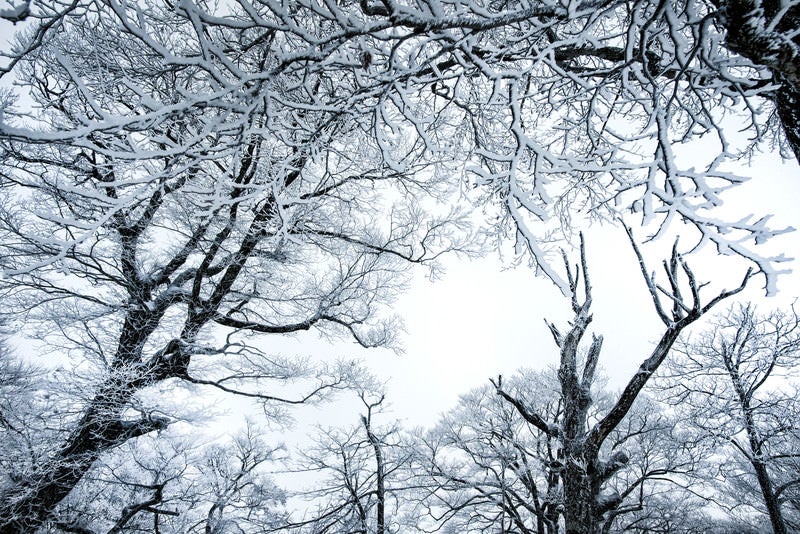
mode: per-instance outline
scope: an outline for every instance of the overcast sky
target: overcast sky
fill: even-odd
[[[383,378],[388,380],[388,396],[395,415],[413,425],[434,423],[439,414],[456,405],[459,396],[500,373],[509,374],[522,367],[540,368],[557,363],[557,352],[544,318],[563,326],[570,317],[569,304],[551,283],[524,267],[506,269],[496,253],[479,260],[448,260],[445,276],[432,283],[420,276],[396,307],[406,324],[405,355],[398,356],[387,351],[366,352],[365,361]],[[610,379],[609,388],[620,389],[659,337],[661,329],[629,244],[621,229],[592,228],[587,237],[587,254],[594,293],[593,331],[605,336],[601,365]],[[774,213],[773,227],[800,226],[800,173],[795,162],[780,164],[773,155],[755,160],[749,172],[754,178],[725,202],[735,216]],[[699,280],[712,282],[702,294],[708,297],[723,289],[737,286],[748,265],[731,257],[718,258],[710,247],[688,260]],[[795,272],[779,277],[779,295],[765,299],[762,277],[754,278],[739,301],[755,300],[762,308],[788,306],[800,293],[800,276],[797,261],[785,265]],[[784,252],[786,256],[800,258],[800,235],[797,231],[776,238],[766,246],[773,253]],[[653,270],[672,244],[670,240],[643,249]],[[721,304],[716,311],[724,311],[733,301]],[[336,348],[342,356],[347,353],[347,345]]]

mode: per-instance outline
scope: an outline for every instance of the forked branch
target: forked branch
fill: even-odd
[[[589,439],[598,450],[607,437],[619,424],[628,412],[645,385],[664,361],[681,332],[719,302],[742,291],[753,274],[752,268],[748,269],[740,285],[732,290],[724,290],[703,305],[700,295],[700,289],[706,284],[698,284],[693,272],[677,249],[677,243],[673,248],[670,260],[664,263],[671,290],[667,290],[655,282],[655,274],[648,274],[648,270],[630,229],[626,227],[626,231],[639,261],[641,270],[657,312],[666,328],[652,353],[641,364],[637,372],[629,381],[616,403],[606,416],[592,428]],[[691,302],[686,301],[681,292],[681,272],[691,292]],[[661,300],[665,296],[672,304],[672,316],[666,314]]]
[[[523,419],[547,435],[553,437],[557,437],[559,433],[558,426],[549,424],[540,416],[536,413],[530,410],[518,399],[512,396],[502,389],[502,376],[501,374],[496,380],[490,379],[491,384],[495,387],[497,394],[514,406]]]

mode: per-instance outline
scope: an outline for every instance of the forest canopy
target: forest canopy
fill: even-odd
[[[747,180],[734,166],[762,152],[800,162],[800,3],[793,1],[556,1],[366,0],[230,1],[13,0],[0,17],[20,29],[2,55],[0,106],[0,262],[3,323],[64,363],[65,380],[48,381],[21,363],[2,366],[4,395],[29,397],[29,403],[3,402],[0,424],[15,455],[0,488],[0,531],[120,532],[147,519],[154,525],[182,514],[161,506],[166,486],[195,464],[210,485],[181,502],[214,501],[206,516],[172,528],[231,532],[224,510],[237,509],[237,529],[316,528],[315,520],[298,522],[264,511],[283,502],[281,490],[255,477],[259,467],[281,454],[248,434],[227,449],[192,452],[157,438],[177,421],[164,404],[178,393],[222,392],[260,403],[268,420],[276,420],[283,406],[322,401],[336,391],[356,389],[367,413],[352,434],[331,433],[306,465],[322,465],[330,453],[365,466],[364,451],[377,463],[364,502],[352,477],[322,496],[319,520],[335,518],[326,529],[386,532],[386,477],[417,460],[432,440],[401,457],[386,456],[390,447],[409,451],[377,430],[371,418],[384,401],[364,386],[357,367],[340,361],[317,366],[288,355],[267,354],[256,340],[311,330],[369,347],[392,346],[399,328],[390,305],[408,280],[410,264],[435,269],[443,255],[477,256],[494,244],[514,247],[516,257],[555,283],[575,314],[567,329],[548,323],[561,359],[557,379],[563,413],[536,412],[522,390],[507,390],[498,377],[493,389],[535,433],[529,444],[500,429],[503,443],[527,458],[528,446],[550,448],[546,478],[553,502],[526,501],[536,517],[536,528],[517,520],[519,531],[593,532],[613,528],[615,517],[642,511],[646,476],[624,489],[618,475],[634,464],[607,441],[639,414],[634,404],[686,329],[757,276],[772,295],[786,255],[762,254],[757,246],[791,229],[770,227],[769,214],[720,216],[725,195]],[[590,259],[575,229],[586,222],[616,225],[627,231],[663,335],[620,394],[598,404],[592,391],[603,336],[581,343],[591,321]],[[740,284],[711,294],[691,264],[691,251],[703,246],[750,264]],[[97,524],[76,495],[94,492],[110,479],[124,480],[112,523]],[[682,233],[657,277],[639,244]],[[775,531],[787,521],[774,511],[796,482],[788,480],[767,504]],[[514,471],[527,491],[536,489],[515,458]],[[629,509],[626,498],[638,490],[641,502]]]

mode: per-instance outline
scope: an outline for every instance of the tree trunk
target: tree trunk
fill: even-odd
[[[377,496],[376,523],[376,534],[385,534],[385,475],[384,462],[381,445],[379,439],[375,436],[371,430],[369,420],[365,417],[361,417],[364,424],[369,441],[373,448],[376,462],[376,492]]]
[[[798,162],[800,163],[800,87],[795,86],[784,83],[781,88],[777,91],[776,98],[776,104],[777,110],[784,132]]]
[[[725,367],[737,397],[739,408],[744,419],[745,432],[748,438],[749,451],[746,455],[755,472],[764,501],[767,508],[773,530],[777,534],[786,534],[787,531],[778,500],[775,494],[774,487],[766,466],[762,459],[764,441],[757,425],[751,401],[755,391],[747,387],[741,376],[734,350],[728,349],[723,352],[722,356]]]
[[[730,49],[759,65],[765,66],[773,72],[773,82],[779,86],[774,95],[773,99],[785,136],[796,158],[800,163],[800,54],[796,51],[800,45],[800,36],[794,34],[800,23],[800,6],[784,7],[779,0],[729,0],[722,3],[720,14],[727,31],[726,41]]]
[[[564,469],[563,481],[564,485],[564,510],[565,530],[567,534],[595,534],[597,530],[596,514],[594,504],[597,497],[593,494],[591,480],[581,459],[568,457]]]
[[[173,369],[161,363],[158,367],[148,366],[118,370],[106,383],[90,402],[75,430],[57,454],[26,480],[0,494],[0,534],[25,533],[33,532],[45,522],[54,509],[74,488],[102,454],[134,438],[156,430],[165,429],[170,422],[165,418],[151,416],[137,420],[122,418],[132,396],[140,389],[172,375]],[[161,357],[156,363],[168,361]],[[168,349],[174,344],[170,343]]]
[[[773,485],[764,463],[757,459],[752,459],[751,464],[753,467],[767,508],[773,530],[775,534],[787,534],[786,526],[782,514],[779,502],[775,494]]]

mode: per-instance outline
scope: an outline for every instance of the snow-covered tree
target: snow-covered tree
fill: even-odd
[[[624,437],[615,447],[610,447],[616,432],[623,429],[626,420],[642,394],[643,389],[666,359],[681,332],[704,315],[717,303],[741,291],[752,274],[749,270],[738,288],[723,291],[707,300],[700,296],[702,286],[680,253],[676,242],[670,259],[663,263],[668,285],[658,284],[655,273],[650,274],[629,230],[629,234],[657,314],[663,323],[664,329],[659,340],[620,393],[603,407],[597,405],[592,389],[600,359],[603,337],[594,335],[586,348],[581,344],[591,322],[592,291],[583,244],[579,264],[571,268],[565,257],[567,278],[571,291],[571,305],[574,316],[565,333],[554,324],[548,324],[560,353],[558,372],[558,392],[559,410],[556,418],[539,411],[540,407],[509,389],[499,379],[494,382],[497,394],[515,408],[527,423],[554,441],[558,466],[558,482],[562,499],[562,514],[567,534],[594,534],[621,509],[626,497],[637,489],[637,484],[609,484],[610,480],[622,469],[630,464],[633,450],[626,450]]]
[[[0,531],[31,531],[41,524],[104,453],[138,436],[166,428],[172,418],[158,406],[158,392],[189,385],[235,393],[264,402],[302,402],[344,385],[352,368],[333,365],[318,374],[301,361],[271,356],[252,343],[251,334],[284,334],[316,328],[332,336],[346,336],[366,347],[389,345],[396,329],[384,304],[403,283],[408,263],[425,263],[451,247],[459,220],[449,216],[441,222],[422,216],[422,205],[434,203],[440,190],[434,180],[410,175],[420,147],[389,131],[379,139],[369,136],[375,116],[362,113],[349,97],[362,81],[337,67],[330,74],[308,70],[310,59],[296,54],[291,32],[272,34],[236,21],[247,13],[206,24],[202,11],[157,3],[129,5],[110,3],[77,6],[16,68],[38,110],[27,126],[4,127],[2,182],[6,192],[0,217],[5,315],[56,357],[69,359],[67,377],[83,380],[84,398],[66,423],[69,430],[33,472],[0,489]],[[307,380],[284,397],[275,382]],[[274,26],[281,24],[279,14],[264,13]],[[307,30],[322,36],[325,28]]]
[[[466,176],[494,207],[490,220],[568,294],[568,288],[543,243],[557,221],[567,228],[576,216],[614,220],[620,215],[666,226],[688,223],[698,241],[712,243],[721,253],[747,256],[767,275],[767,290],[773,292],[779,257],[762,256],[752,245],[783,231],[769,228],[767,219],[739,214],[722,221],[714,210],[724,199],[724,192],[745,179],[732,173],[729,163],[778,146],[785,155],[800,158],[800,128],[798,124],[798,1],[688,0],[654,1],[593,0],[522,2],[486,0],[394,0],[259,2],[182,2],[176,7],[154,0],[133,5],[104,0],[34,3],[17,0],[0,17],[27,23],[3,70],[32,84],[53,69],[65,69],[74,76],[88,107],[69,121],[51,123],[47,131],[17,118],[28,113],[5,104],[1,138],[26,143],[92,142],[91,133],[114,131],[136,134],[143,126],[177,115],[205,117],[192,133],[166,141],[171,151],[213,159],[224,149],[203,147],[207,134],[240,131],[252,134],[286,128],[285,142],[299,149],[288,168],[295,169],[310,149],[335,131],[357,133],[348,144],[329,149],[333,172],[344,147],[373,149],[356,158],[363,165],[368,157],[408,176],[438,173],[452,180]],[[94,83],[79,72],[94,61],[89,55],[65,65],[41,50],[82,24],[88,36],[75,40],[70,51],[87,50],[95,24],[111,43],[134,47],[116,69],[104,69]],[[210,84],[202,92],[175,78],[182,91],[168,98],[137,82],[161,70],[159,65],[172,65],[191,81]],[[119,91],[126,105],[112,105],[97,94]],[[39,69],[25,77],[26,59],[33,59]],[[260,103],[268,104],[266,117],[255,120]],[[337,117],[361,117],[356,128]],[[408,156],[425,151],[426,166]],[[57,101],[62,88],[53,86],[48,100]],[[287,108],[300,115],[282,119]]]
[[[362,389],[357,393],[362,401],[360,423],[346,428],[319,427],[315,437],[302,447],[290,465],[288,473],[315,477],[305,488],[287,494],[295,500],[295,506],[298,510],[283,528],[290,534],[349,532],[367,534],[385,534],[405,531],[409,527],[400,516],[409,487],[409,480],[412,476],[408,461],[415,455],[414,449],[408,445],[400,428],[396,425],[387,426],[380,421],[384,408],[385,394]]]
[[[285,494],[274,483],[269,474],[282,459],[284,451],[259,437],[263,430],[249,423],[243,431],[221,438],[198,440],[196,435],[177,432],[172,428],[160,436],[148,435],[130,441],[102,457],[87,473],[41,528],[42,532],[71,532],[87,534],[113,534],[125,532],[198,533],[239,533],[263,531],[285,523]]]
[[[170,419],[144,400],[150,389],[190,384],[232,391],[268,402],[276,400],[264,378],[295,378],[300,370],[290,360],[269,358],[252,346],[249,334],[284,334],[315,328],[371,346],[388,344],[394,331],[381,306],[401,285],[404,264],[429,262],[442,252],[460,247],[461,218],[448,212],[439,221],[425,212],[467,179],[497,233],[514,237],[519,249],[576,304],[576,324],[585,324],[588,305],[575,301],[576,281],[559,275],[542,240],[579,217],[617,221],[632,217],[666,227],[688,223],[697,241],[754,262],[772,292],[781,257],[764,257],[751,246],[778,234],[761,217],[720,220],[716,212],[727,190],[743,181],[727,165],[777,145],[798,157],[797,3],[699,0],[633,2],[614,0],[520,2],[443,0],[277,1],[252,2],[75,0],[13,1],[0,18],[22,26],[1,70],[17,87],[0,93],[0,177],[5,194],[0,212],[1,286],[6,314],[70,361],[90,392],[68,422],[71,429],[33,476],[0,490],[0,528],[33,529],[42,522],[106,450],[167,425]],[[672,320],[659,308],[668,328],[664,344],[706,308],[672,293],[679,305]],[[687,149],[697,140],[713,155],[701,163],[687,157]],[[328,373],[311,391],[325,391],[343,382]],[[583,334],[576,325],[560,346]]]
[[[753,305],[739,305],[716,317],[709,328],[701,334],[683,340],[676,348],[676,358],[670,362],[664,378],[670,386],[668,400],[689,424],[698,438],[713,444],[718,455],[728,459],[717,473],[698,472],[698,478],[713,487],[708,491],[717,501],[744,512],[742,519],[752,520],[754,511],[761,519],[768,518],[773,532],[780,533],[796,531],[800,526],[800,477],[797,470],[800,465],[800,395],[797,389],[796,369],[800,358],[800,318],[793,310],[789,313],[774,311],[762,316]],[[753,523],[759,525],[758,517]]]
[[[445,532],[515,532],[537,534],[556,534],[563,531],[567,504],[564,481],[567,457],[556,433],[549,434],[523,417],[516,407],[487,386],[462,396],[458,407],[448,412],[436,426],[418,441],[417,464],[413,469],[425,491],[417,493],[420,533],[438,528]],[[678,422],[652,398],[642,395],[602,447],[601,457],[616,459],[602,485],[607,508],[599,512],[595,532],[681,532],[693,504],[697,518],[704,503],[683,488],[686,474],[694,470],[704,451],[687,442]],[[553,425],[559,425],[565,412],[557,370],[540,372],[525,370],[503,381],[503,385],[531,413],[535,412]],[[589,419],[595,421],[611,408],[612,394],[595,384],[592,391],[593,403]],[[680,507],[685,515],[669,514]],[[574,532],[576,525],[567,523]]]

